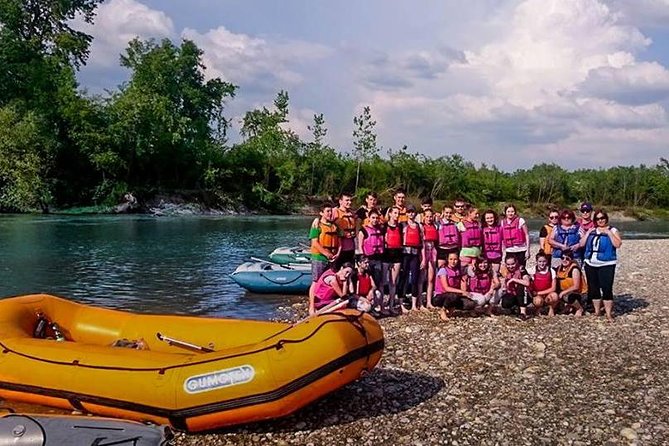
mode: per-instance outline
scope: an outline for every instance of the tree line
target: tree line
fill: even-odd
[[[352,151],[338,150],[327,143],[327,125],[323,114],[314,115],[307,141],[288,128],[290,100],[287,91],[278,92],[271,107],[262,107],[246,112],[241,123],[241,140],[233,145],[228,139],[231,122],[225,115],[226,104],[234,99],[239,87],[219,79],[204,78],[201,49],[189,39],[178,42],[133,39],[120,57],[120,64],[130,71],[129,81],[99,96],[80,90],[75,73],[86,62],[92,37],[71,27],[74,16],[92,24],[99,0],[1,0],[0,5],[0,211],[21,212],[89,206],[112,206],[128,191],[144,198],[159,193],[196,194],[215,206],[239,206],[272,212],[288,212],[316,197],[336,196],[345,190],[361,197],[371,190],[389,196],[395,187],[404,187],[410,195],[449,201],[458,196],[483,206],[510,201],[532,207],[561,206],[584,200],[609,207],[669,208],[669,161],[661,158],[655,166],[633,166],[568,171],[554,164],[543,164],[509,173],[488,165],[477,166],[457,154],[433,158],[410,152],[406,146],[380,153],[371,109],[367,106],[352,121]]]

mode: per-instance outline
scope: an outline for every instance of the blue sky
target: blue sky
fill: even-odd
[[[228,114],[237,125],[245,110],[271,103],[278,90],[288,90],[291,100],[290,128],[308,140],[313,113],[323,113],[329,130],[327,141],[337,149],[348,150],[352,145],[353,116],[369,105],[376,120],[381,153],[407,145],[410,151],[436,157],[458,153],[477,164],[485,162],[509,171],[542,162],[554,162],[568,169],[637,164],[655,164],[661,156],[669,157],[669,0],[505,0],[323,1],[108,0],[100,7],[94,27],[81,26],[94,36],[91,59],[79,76],[82,85],[94,92],[111,89],[128,77],[118,65],[118,56],[132,36],[194,40],[204,52],[206,75],[230,81],[240,86],[237,97],[228,104]]]

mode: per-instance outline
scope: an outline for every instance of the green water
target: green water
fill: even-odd
[[[143,312],[197,314],[264,319],[274,316],[278,306],[299,301],[302,297],[252,295],[237,286],[228,276],[239,264],[253,256],[264,257],[277,246],[306,243],[310,219],[303,217],[200,217],[100,216],[22,216],[2,215],[0,219],[0,297],[41,292],[63,296],[82,302]],[[623,230],[626,238],[669,237],[669,222],[634,222],[615,225]],[[529,221],[531,233],[536,240],[540,221]]]

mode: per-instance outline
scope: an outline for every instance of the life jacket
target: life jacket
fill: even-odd
[[[443,221],[443,219],[439,227],[439,246],[443,248],[459,248],[461,239],[460,237],[460,233],[455,222],[449,221]]]
[[[554,234],[555,232],[554,240],[562,244],[566,244],[567,246],[571,246],[576,244],[580,241],[579,230],[579,225],[573,225],[566,229],[563,228],[562,225],[557,225],[553,230]],[[552,251],[552,258],[560,258],[562,254],[562,249],[554,247]],[[582,251],[579,249],[572,253],[575,258],[581,258]]]
[[[553,248],[550,244],[549,241],[553,230],[554,230],[555,226],[548,224],[544,225],[544,227],[546,230],[547,234],[544,240],[543,246],[541,246],[541,248],[544,252],[545,254],[550,255],[551,255]]]
[[[460,289],[460,286],[462,277],[461,273],[459,269],[453,270],[448,267],[444,267],[446,272],[446,276],[447,282],[449,287]],[[435,283],[435,294],[441,294],[445,292],[444,288],[441,283],[438,277]]]
[[[553,279],[552,272],[550,266],[546,271],[542,272],[536,271],[532,279],[532,289],[535,291],[543,291],[551,288]]]
[[[505,247],[515,247],[526,246],[526,240],[525,233],[522,229],[519,223],[520,218],[516,216],[510,221],[504,218],[501,223],[503,238]]]
[[[336,274],[332,269],[328,269],[322,274],[316,283],[314,291],[315,301],[317,308],[323,307],[336,299],[337,295],[333,288],[325,282],[325,278],[336,276]],[[333,280],[338,280],[336,277]]]
[[[462,247],[465,248],[477,247],[481,247],[483,243],[482,240],[482,230],[479,223],[475,221],[463,220],[462,222],[466,230],[462,232]]]
[[[585,259],[588,260],[592,258],[593,253],[596,253],[596,259],[603,262],[615,261],[617,258],[616,249],[613,245],[610,237],[606,234],[598,234],[595,229],[587,236],[585,247]]]
[[[506,293],[514,296],[518,296],[523,290],[523,286],[515,282],[510,284],[506,284]],[[507,280],[513,278],[518,279],[522,279],[524,270],[522,267],[517,267],[515,271],[510,274],[508,270],[504,278]]]
[[[502,231],[500,226],[487,226],[482,229],[483,235],[483,246],[486,259],[496,261],[501,260],[502,256]]]
[[[355,235],[356,227],[355,219],[355,215],[349,211],[348,213],[344,214],[342,210],[336,207],[336,212],[337,216],[335,219],[335,224],[343,231],[345,236],[352,239]]]
[[[363,274],[357,273],[356,295],[366,297],[372,288],[372,282],[370,274]]]
[[[384,238],[383,231],[377,226],[366,225],[362,227],[366,230],[367,237],[363,239],[362,248],[363,254],[367,257],[382,254],[384,251]]]
[[[385,248],[390,249],[397,249],[402,248],[402,232],[399,224],[395,226],[386,225],[385,238]]]
[[[481,274],[477,270],[474,275],[469,277],[469,291],[484,294],[490,291],[490,289],[492,282],[492,278],[490,272],[487,271]]]
[[[591,219],[590,221],[586,222],[580,217],[577,220],[578,225],[585,231],[595,227],[595,221]]]
[[[573,287],[573,278],[569,276],[574,268],[579,269],[581,278],[580,291],[577,292],[582,294],[587,292],[587,284],[585,276],[576,262],[572,262],[567,268],[563,268],[562,265],[557,269],[556,274],[557,279],[559,288],[561,291]]]
[[[412,226],[408,223],[403,225],[403,246],[407,247],[418,248],[422,246],[422,239],[421,234],[420,227],[417,223]]]
[[[438,243],[439,239],[439,231],[435,224],[431,224],[423,223],[422,227],[423,227],[424,242]]]
[[[400,223],[405,223],[408,221],[408,217],[406,209],[406,207],[402,207],[399,212],[398,221]]]
[[[320,233],[318,237],[318,241],[321,246],[325,249],[332,252],[336,252],[340,244],[340,240],[338,228],[334,223],[324,223],[319,220],[319,225]],[[318,250],[312,247],[310,251],[313,254],[321,254]]]

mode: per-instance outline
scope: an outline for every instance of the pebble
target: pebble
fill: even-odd
[[[669,290],[664,283],[669,266],[669,240],[626,240],[620,251],[621,273],[616,275],[616,322],[610,325],[604,318],[543,317],[520,323],[510,316],[484,317],[454,317],[442,323],[436,313],[415,313],[407,317],[387,318],[380,321],[386,336],[386,351],[379,366],[365,377],[282,419],[222,430],[210,435],[177,435],[175,445],[208,446],[226,444],[374,445],[383,444],[412,445],[452,444],[456,441],[461,445],[542,445],[565,444],[580,445],[669,444],[665,395],[669,394],[669,381],[660,373],[669,363],[669,351],[666,347],[669,325]],[[307,308],[303,305],[292,308],[297,320]],[[637,270],[637,265],[648,265],[642,273]]]

